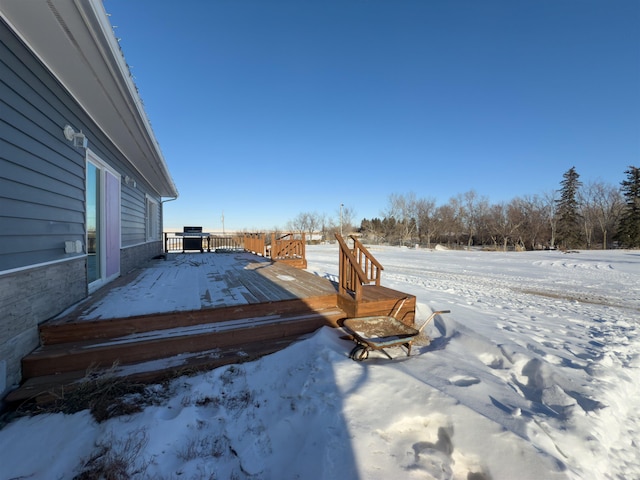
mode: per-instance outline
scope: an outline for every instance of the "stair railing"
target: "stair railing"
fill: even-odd
[[[362,286],[373,283],[377,286],[380,286],[381,273],[384,269],[381,265],[356,237],[350,235],[349,237],[353,242],[353,248],[349,248],[348,244],[341,235],[336,233],[335,236],[339,245],[339,294],[353,294],[355,300],[360,301],[362,297]]]

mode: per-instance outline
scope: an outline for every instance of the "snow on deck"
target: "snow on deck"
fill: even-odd
[[[203,253],[169,254],[166,260],[158,259],[152,260],[143,268],[121,278],[97,291],[86,299],[63,312],[54,321],[75,321],[120,318],[158,313],[165,313],[223,307],[299,298],[309,296],[311,291],[321,295],[335,293],[335,289],[329,281],[304,271],[245,252],[226,253]]]

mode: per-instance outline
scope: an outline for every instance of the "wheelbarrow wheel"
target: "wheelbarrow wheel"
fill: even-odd
[[[356,345],[352,350],[349,356],[352,359],[356,361],[362,361],[368,358],[369,354],[369,352],[367,348],[361,345]]]

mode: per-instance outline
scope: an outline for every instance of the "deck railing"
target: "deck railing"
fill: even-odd
[[[362,299],[362,286],[373,283],[378,286],[380,285],[381,272],[383,271],[383,267],[360,242],[355,236],[349,236],[353,243],[353,248],[350,248],[347,243],[341,235],[337,234],[335,236],[339,245],[339,294],[352,294],[357,302]]]
[[[183,251],[183,236],[177,236],[172,232],[164,232],[164,249],[165,253],[180,251]]]
[[[210,250],[213,251],[244,250],[243,238],[237,235],[229,236],[211,235],[209,238]]]
[[[289,233],[278,237],[271,233],[270,244],[267,244],[267,236],[262,233],[245,233],[241,235],[212,235],[202,238],[199,243],[194,238],[190,236],[192,250],[195,241],[202,251],[210,252],[232,250],[244,250],[273,260],[288,262],[300,268],[306,268],[306,239],[304,233],[297,234]],[[164,232],[164,239],[165,252],[184,252],[184,237],[178,234],[170,232]]]
[[[243,235],[244,249],[247,251],[256,255],[267,256],[265,241],[265,234],[261,233],[246,233]]]
[[[211,236],[201,238],[198,247],[203,251],[241,250],[244,248],[243,243],[243,238],[239,236],[219,235],[209,235]],[[173,252],[184,252],[184,237],[171,232],[164,232],[164,245],[166,253]],[[189,237],[190,242],[197,242],[197,238]]]
[[[306,259],[305,244],[306,246],[305,234],[303,233],[297,235],[292,233],[286,234],[276,238],[276,234],[272,233],[271,238],[271,248],[270,255],[273,261],[274,260]]]

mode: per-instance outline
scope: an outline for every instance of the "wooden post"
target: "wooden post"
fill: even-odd
[[[272,232],[271,235],[271,245],[270,256],[273,261],[274,256],[276,239],[275,235],[276,234]]]

